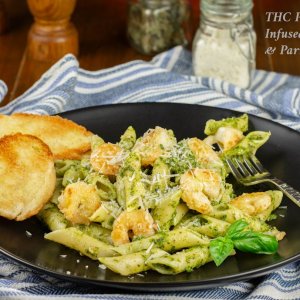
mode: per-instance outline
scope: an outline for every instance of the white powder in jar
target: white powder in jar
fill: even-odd
[[[230,29],[216,29],[211,31],[209,35],[199,32],[195,39],[193,47],[193,62],[194,72],[196,76],[211,77],[227,81],[242,88],[247,88],[250,83],[250,64],[246,55],[249,55],[251,46],[248,39],[239,38],[238,42],[232,39]]]

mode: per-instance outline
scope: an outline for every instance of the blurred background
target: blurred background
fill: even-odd
[[[24,92],[56,61],[61,57],[63,52],[73,52],[78,58],[81,67],[88,70],[99,70],[137,59],[149,60],[154,56],[142,54],[130,46],[126,34],[128,10],[128,0],[27,0],[0,0],[0,78],[8,85],[8,93],[1,105],[8,103]],[[276,41],[265,38],[267,28],[274,31],[282,27],[284,31],[300,31],[300,21],[291,20],[290,22],[267,22],[266,12],[274,11],[281,12],[290,12],[295,15],[300,9],[300,0],[254,0],[253,16],[254,20],[254,26],[257,36],[257,44],[256,65],[258,69],[287,73],[294,75],[300,75],[300,51],[296,54],[285,54],[281,55],[278,51],[271,55],[264,52],[270,47],[279,47],[284,44],[291,48],[300,48],[300,39],[280,39]],[[36,41],[43,38],[43,31],[39,37],[35,33],[46,30],[45,34],[51,37],[51,30],[64,26],[70,39],[68,47],[57,50],[53,45],[50,52],[46,52],[35,43],[28,44],[28,38],[30,29],[34,31],[30,38]],[[199,0],[188,0],[191,10],[189,17],[189,33],[192,40],[199,24]],[[42,29],[34,27],[34,14],[38,24],[47,24]],[[56,34],[55,39],[66,38]],[[191,42],[187,47],[191,50]],[[69,17],[74,26],[69,23]]]

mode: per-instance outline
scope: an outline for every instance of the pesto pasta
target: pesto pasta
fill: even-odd
[[[218,267],[228,255],[235,255],[235,250],[269,254],[277,250],[278,242],[284,238],[285,233],[267,223],[274,211],[280,205],[282,198],[282,192],[274,190],[244,193],[240,194],[228,180],[230,174],[223,157],[237,154],[254,153],[269,139],[270,132],[254,131],[248,133],[248,116],[244,114],[240,117],[208,121],[205,128],[206,137],[202,140],[196,137],[186,138],[178,141],[172,130],[157,126],[138,137],[134,128],[129,126],[116,144],[104,141],[100,136],[94,135],[91,142],[91,153],[80,160],[56,160],[57,186],[52,198],[38,214],[39,219],[51,230],[45,235],[46,239],[62,244],[98,261],[114,272],[126,276],[150,270],[169,275],[192,271],[213,260]],[[226,149],[221,153],[217,152],[211,145],[218,142]],[[219,251],[222,247],[227,249],[225,254]]]

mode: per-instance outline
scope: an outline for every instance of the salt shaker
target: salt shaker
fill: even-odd
[[[128,39],[132,47],[144,54],[155,54],[177,45],[181,45],[186,46],[191,39],[189,35],[189,18],[190,8],[187,0],[130,0],[129,2],[127,28],[127,33]]]
[[[227,81],[242,88],[248,88],[251,82],[251,72],[255,67],[256,39],[256,35],[253,28],[252,11],[253,5],[252,0],[201,0],[200,8],[201,10],[201,21],[193,42],[193,62],[194,74],[197,76],[212,77]]]

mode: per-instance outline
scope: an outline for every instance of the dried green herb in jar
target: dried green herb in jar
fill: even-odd
[[[146,54],[155,54],[167,49],[176,45],[182,45],[186,46],[189,42],[188,30],[189,14],[189,7],[186,0],[131,0],[129,4],[127,34],[131,45],[140,52]]]

